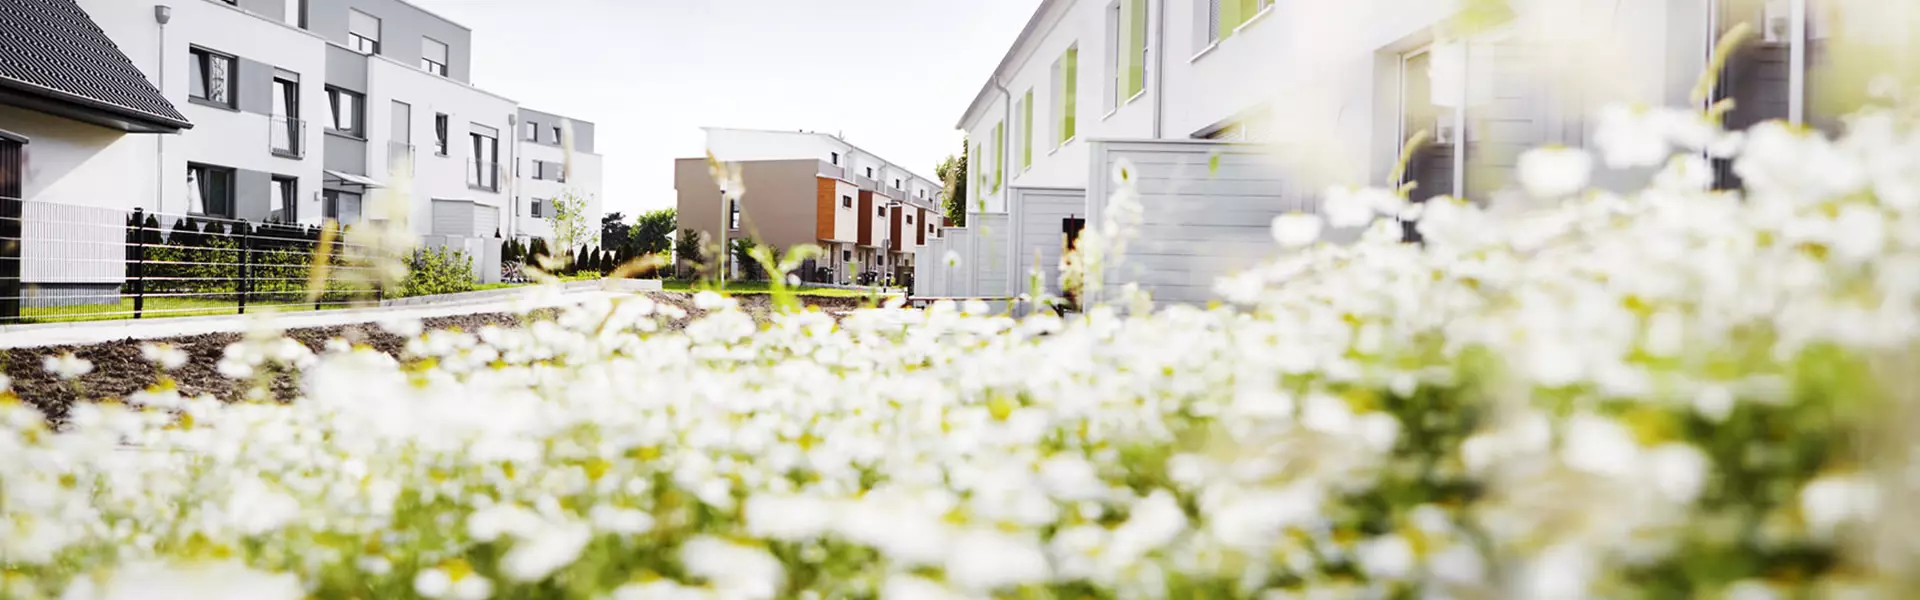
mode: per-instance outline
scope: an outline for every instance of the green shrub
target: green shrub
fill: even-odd
[[[473,265],[471,257],[465,251],[437,248],[417,251],[410,263],[408,277],[400,291],[399,297],[409,297],[467,292],[475,288]]]

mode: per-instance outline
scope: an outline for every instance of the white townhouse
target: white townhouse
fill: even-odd
[[[988,296],[1022,293],[1035,256],[1049,274],[1058,262],[1065,219],[1098,219],[1112,190],[1110,173],[1121,158],[1135,164],[1145,221],[1125,267],[1108,278],[1142,283],[1157,299],[1200,303],[1211,297],[1211,280],[1275,251],[1265,230],[1272,215],[1314,208],[1327,185],[1396,185],[1387,180],[1406,140],[1424,130],[1432,141],[1416,154],[1406,179],[1419,182],[1414,200],[1445,194],[1494,203],[1508,197],[1516,158],[1523,149],[1550,144],[1588,147],[1598,109],[1614,103],[1685,106],[1716,40],[1739,22],[1758,32],[1721,71],[1716,96],[1738,102],[1727,123],[1734,128],[1776,118],[1828,129],[1838,128],[1836,92],[1866,84],[1826,65],[1848,50],[1897,62],[1888,69],[1914,73],[1916,7],[1911,3],[1854,0],[1044,0],[958,121],[970,145],[969,229],[955,245],[973,266],[949,274],[933,294]],[[1601,184],[1629,186],[1647,173],[1602,173]],[[1723,165],[1719,185],[1738,185]]]
[[[165,221],[194,217],[305,224],[403,218],[432,245],[466,248],[485,266],[497,260],[500,238],[552,235],[537,202],[560,196],[558,173],[567,172],[566,192],[588,201],[588,220],[597,221],[601,193],[600,158],[593,150],[593,125],[522,108],[512,99],[472,86],[472,30],[401,0],[0,0],[0,7],[58,34],[42,44],[64,58],[19,79],[27,83],[94,80],[97,70],[160,92],[151,102],[133,102],[124,90],[108,89],[96,103],[128,103],[160,115],[157,125],[107,126],[110,130],[160,135],[116,135],[91,126],[41,126],[60,113],[39,103],[0,96],[0,127],[30,141],[21,155],[25,213],[48,214],[46,224],[106,216],[73,212],[79,207],[160,214]],[[26,275],[36,290],[56,289],[66,284],[115,289],[120,268],[110,256],[73,256],[74,248],[63,248],[27,265],[98,264],[100,277],[82,282]],[[571,126],[576,147],[570,170],[555,138],[526,139],[514,133],[537,119],[540,127]],[[58,52],[88,30],[105,37],[82,51]],[[388,198],[395,212],[381,213],[376,198]],[[499,269],[481,266],[481,278],[497,278]]]
[[[603,201],[601,197],[602,159],[596,150],[597,126],[593,123],[525,108],[519,110],[517,142],[519,158],[515,164],[516,190],[511,230],[524,239],[535,237],[553,239],[554,201],[571,196],[583,203],[589,229],[597,234]]]

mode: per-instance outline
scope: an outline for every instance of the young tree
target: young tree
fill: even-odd
[[[965,200],[967,196],[968,182],[968,143],[963,139],[962,152],[957,157],[950,156],[935,167],[936,176],[942,180],[943,190],[942,205],[943,211],[954,227],[964,227],[966,218]]]
[[[674,251],[676,258],[677,270],[688,276],[698,269],[703,259],[703,245],[705,241],[705,236],[695,229],[681,229],[674,245]]]
[[[598,232],[590,227],[585,214],[586,200],[571,189],[553,201],[554,215],[552,222],[555,239],[555,246],[562,249],[571,249],[596,243]]]

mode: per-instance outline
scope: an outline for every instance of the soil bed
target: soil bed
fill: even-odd
[[[151,340],[128,340],[81,346],[57,346],[0,350],[0,372],[11,378],[11,388],[22,400],[41,409],[52,424],[65,423],[68,408],[73,402],[120,399],[153,385],[159,378],[155,366],[142,358],[140,348],[146,342],[164,343],[189,353],[189,363],[169,373],[182,393],[189,396],[207,394],[228,401],[236,401],[245,390],[245,383],[222,376],[215,367],[227,346],[243,339],[242,333],[218,333]],[[403,351],[405,340],[370,322],[340,326],[290,329],[283,334],[318,352],[328,340],[338,338],[398,357]],[[513,314],[490,313],[422,319],[426,331],[443,330],[477,331],[488,326],[512,327],[522,325],[522,317]],[[94,364],[92,372],[73,381],[61,381],[44,369],[42,360],[69,352]],[[803,296],[807,304],[839,317],[862,306],[865,299],[816,296]],[[764,321],[770,312],[771,300],[763,294],[737,297],[744,310]],[[695,318],[702,312],[693,308],[690,294],[659,292],[646,294],[657,301],[678,306]],[[274,384],[275,396],[284,401],[298,396],[293,377],[283,373]],[[684,327],[686,319],[669,324],[672,329]]]

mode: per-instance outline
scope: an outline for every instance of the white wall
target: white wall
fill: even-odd
[[[859,198],[860,191],[857,186],[842,180],[835,180],[835,195],[833,199],[834,217],[834,239],[843,242],[858,242],[858,220],[861,216]],[[852,197],[851,206],[846,206],[841,199]]]
[[[300,196],[296,209],[303,222],[318,224],[322,210],[318,194],[322,186],[322,161],[320,151],[327,106],[324,88],[326,43],[322,38],[288,25],[207,0],[172,1],[172,18],[165,30],[165,50],[160,50],[160,29],[154,20],[152,4],[119,0],[79,0],[82,6],[118,46],[195,126],[179,135],[129,137],[150,153],[154,144],[164,145],[160,213],[175,214],[187,213],[186,163],[191,162],[298,177]],[[300,74],[302,116],[307,122],[304,159],[279,158],[270,153],[269,116],[197,105],[189,101],[189,46],[195,45]],[[153,198],[127,198],[110,202],[115,206],[155,209]],[[266,89],[236,88],[238,94],[272,94],[270,73]],[[138,177],[154,169],[150,166],[128,171],[128,176]],[[249,81],[244,73],[234,83]]]
[[[829,161],[833,153],[838,152],[841,156],[840,165],[845,166],[850,165],[848,156],[852,151],[850,147],[822,134],[798,132],[788,132],[709,128],[707,132],[707,149],[719,160],[726,162],[812,158]]]
[[[978,172],[971,175],[969,212],[981,212],[980,203],[985,200],[985,212],[1005,212],[1008,187],[1081,187],[1089,175],[1087,139],[1138,139],[1152,137],[1152,106],[1157,96],[1150,71],[1145,92],[1140,97],[1112,109],[1108,81],[1113,75],[1115,58],[1110,50],[1107,14],[1111,1],[1081,0],[1062,3],[1058,13],[1044,20],[1032,39],[1013,56],[1011,75],[998,82],[1006,87],[1004,95],[998,87],[987,92],[987,102],[972,119],[962,124],[971,146],[978,143],[984,151],[978,169],[986,175],[984,189]],[[1063,145],[1055,144],[1059,139],[1054,112],[1053,68],[1069,47],[1077,46],[1079,50],[1075,115],[1075,137]],[[1019,117],[1010,110],[1030,89],[1034,93],[1033,161],[1025,170],[1019,164],[1021,141],[1017,125]],[[997,191],[992,189],[993,160],[1005,157],[1002,187]],[[1005,124],[1003,149],[992,149],[992,132],[996,124]]]
[[[126,209],[152,206],[152,185],[155,167],[152,152],[158,135],[136,135],[11,106],[0,106],[0,121],[7,130],[27,137],[32,141],[25,146],[26,168],[23,199],[34,202]]]
[[[431,218],[431,199],[467,200],[511,214],[511,195],[516,133],[510,119],[517,115],[517,105],[511,100],[379,57],[369,57],[367,131],[370,174],[391,187],[373,194],[398,194],[405,197],[410,226],[417,232],[427,233]],[[499,136],[499,161],[502,167],[498,191],[477,190],[468,185],[468,163],[476,159],[470,135],[474,123],[494,128]],[[415,156],[413,177],[396,172],[380,173],[383,166],[390,165],[389,144],[392,139],[392,101],[409,103],[412,117],[409,124]],[[434,155],[435,114],[449,114],[449,156]]]
[[[534,178],[533,160],[563,164],[567,159],[564,151],[556,147],[522,142],[517,186],[513,193],[518,199],[518,207],[509,207],[503,214],[510,215],[517,209],[518,215],[510,235],[537,237],[553,240],[553,226],[551,209],[544,210],[541,218],[535,219],[530,214],[531,203],[535,200],[551,200],[561,198],[569,191],[587,201],[586,213],[592,229],[597,232],[599,220],[604,206],[603,171],[603,156],[574,151],[569,177],[565,183]]]

